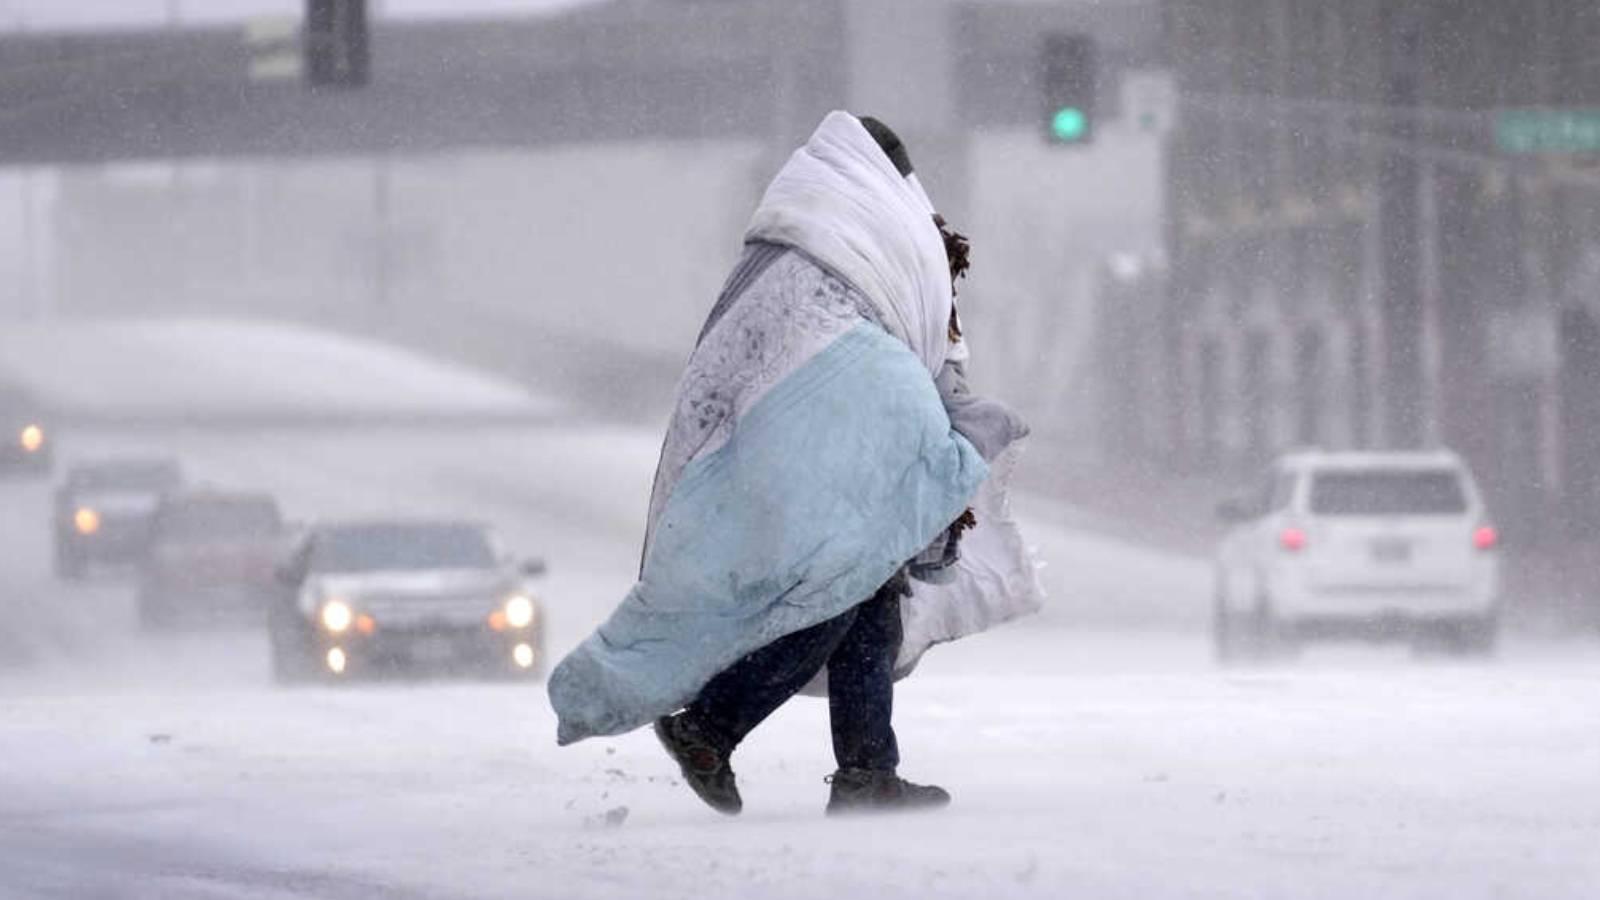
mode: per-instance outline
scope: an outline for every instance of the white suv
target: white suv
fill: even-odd
[[[1213,640],[1220,660],[1273,655],[1316,637],[1399,638],[1436,643],[1460,654],[1487,654],[1493,650],[1498,624],[1498,538],[1470,472],[1456,454],[1442,451],[1407,453],[1296,453],[1281,458],[1249,498],[1220,505],[1218,515],[1233,524],[1218,550]]]

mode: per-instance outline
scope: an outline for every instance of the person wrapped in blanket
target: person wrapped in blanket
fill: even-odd
[[[608,621],[554,669],[548,686],[562,743],[652,725],[695,794],[717,811],[736,815],[743,805],[729,757],[744,738],[779,706],[801,691],[827,694],[837,769],[829,778],[828,813],[934,808],[950,802],[946,790],[903,780],[891,721],[895,680],[909,674],[927,648],[1035,611],[1042,600],[1034,566],[1010,512],[1005,493],[1027,426],[1005,406],[970,393],[954,284],[968,269],[968,243],[934,211],[899,136],[879,121],[834,111],[771,182],[746,234],[745,249],[705,323],[680,385],[652,494],[640,579]]]

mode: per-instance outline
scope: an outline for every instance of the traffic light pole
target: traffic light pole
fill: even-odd
[[[1380,306],[1384,321],[1381,369],[1385,443],[1396,448],[1420,448],[1427,433],[1428,406],[1424,380],[1424,225],[1422,213],[1422,165],[1416,155],[1390,149],[1382,153],[1378,181],[1379,193],[1378,226],[1381,251],[1379,270]],[[1408,110],[1418,105],[1422,63],[1420,22],[1402,10],[1390,6],[1385,14],[1391,20],[1383,31],[1393,41],[1384,54],[1383,91],[1386,106]],[[1403,143],[1417,140],[1418,134],[1416,116],[1399,116],[1391,126],[1393,136]]]

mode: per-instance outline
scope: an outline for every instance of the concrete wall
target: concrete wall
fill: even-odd
[[[480,153],[404,159],[125,166],[67,172],[62,178],[63,201],[52,230],[60,250],[55,307],[61,313],[124,314],[176,310],[234,313],[284,312],[336,321],[383,318],[387,309],[445,308],[510,314],[536,335],[577,334],[644,350],[685,350],[738,248],[745,218],[758,192],[761,149],[750,141],[585,146],[516,153]]]

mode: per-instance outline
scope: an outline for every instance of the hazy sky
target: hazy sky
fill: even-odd
[[[0,0],[0,24],[9,29],[24,27],[29,29],[92,28],[111,26],[146,26],[162,23],[175,14],[182,22],[209,23],[241,20],[259,16],[299,16],[303,11],[306,0]],[[399,17],[533,13],[592,3],[598,0],[369,0],[370,7],[384,15]]]

